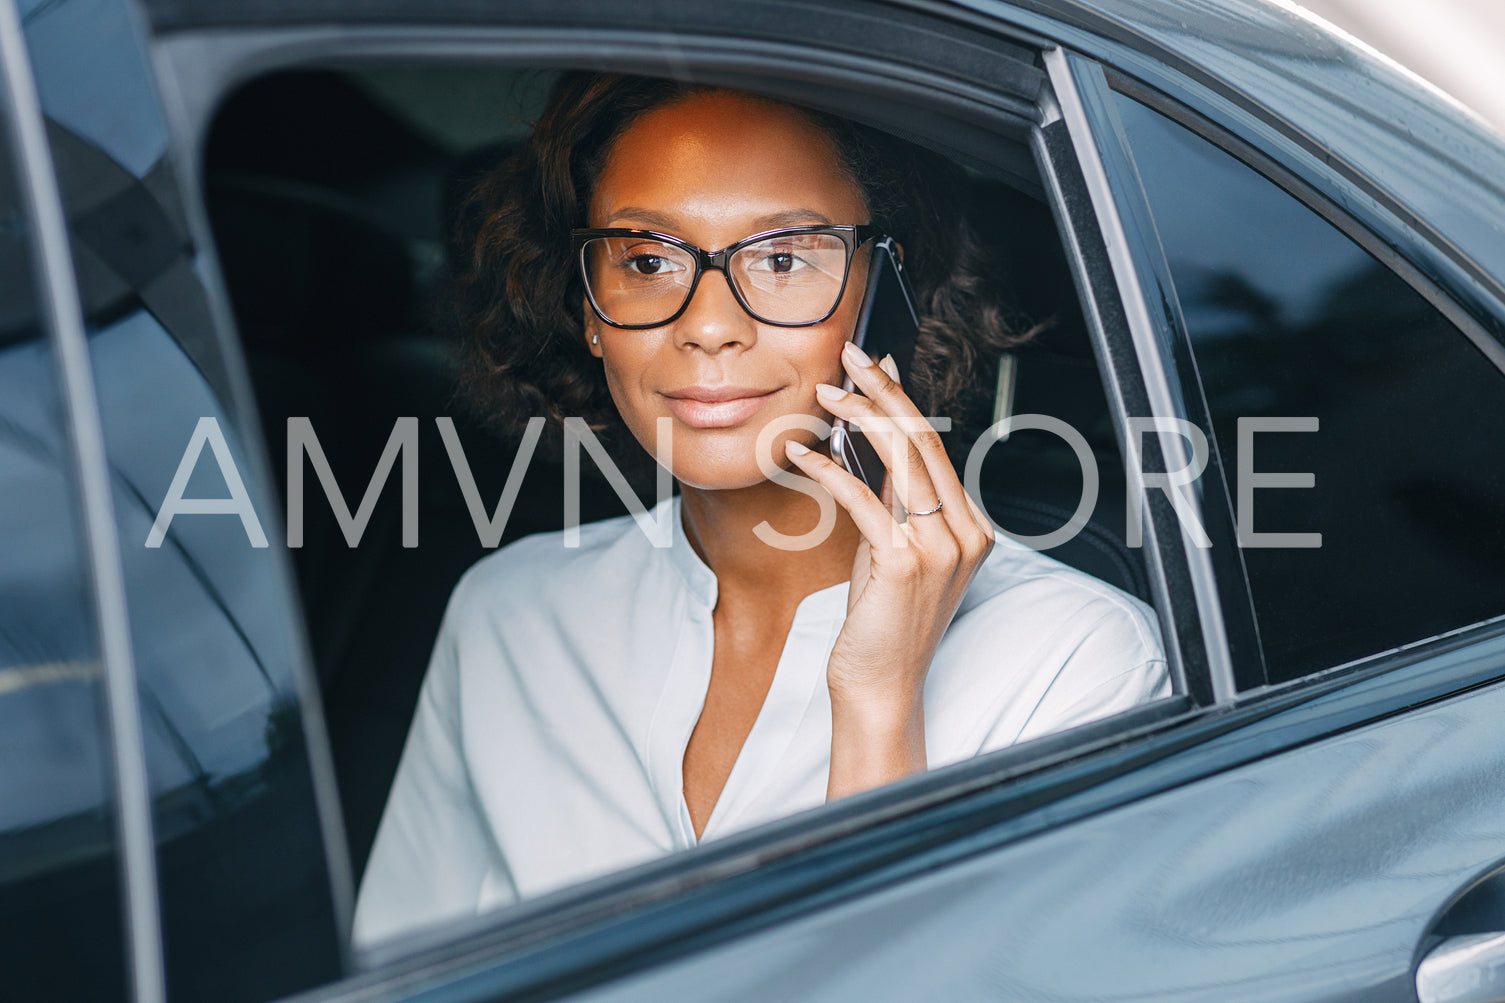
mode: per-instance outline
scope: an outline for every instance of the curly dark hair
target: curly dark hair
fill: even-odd
[[[571,246],[570,229],[585,225],[590,198],[616,138],[643,113],[716,88],[654,78],[579,72],[561,76],[528,141],[484,175],[459,209],[454,245],[458,256],[440,302],[441,324],[465,346],[467,359],[459,392],[483,420],[505,434],[516,434],[531,416],[547,417],[555,445],[564,417],[581,416],[610,444],[627,437],[609,393],[602,368],[584,346],[583,288]],[[1013,325],[994,280],[997,270],[964,217],[962,171],[949,160],[906,141],[833,115],[799,108],[831,136],[844,168],[866,198],[872,222],[902,244],[922,320],[906,388],[923,413],[938,415],[962,408],[992,375],[979,361],[1025,340],[1032,334]]]

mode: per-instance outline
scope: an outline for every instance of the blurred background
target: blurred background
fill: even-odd
[[[1298,4],[1421,76],[1476,112],[1505,135],[1505,0],[1300,0]]]

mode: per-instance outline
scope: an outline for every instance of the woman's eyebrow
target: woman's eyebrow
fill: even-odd
[[[642,224],[647,228],[670,231],[678,225],[678,221],[675,217],[655,210],[633,206],[626,206],[618,209],[609,215],[610,220],[614,222],[629,221]]]
[[[823,214],[810,209],[795,209],[780,212],[761,217],[754,221],[754,225],[760,230],[787,226],[811,224],[831,225],[832,221]]]
[[[832,221],[822,213],[809,209],[790,209],[758,217],[752,221],[750,233],[787,226],[809,224],[830,225]],[[681,223],[680,219],[672,215],[644,207],[628,206],[618,209],[609,215],[613,222],[630,221],[649,228],[673,233]]]

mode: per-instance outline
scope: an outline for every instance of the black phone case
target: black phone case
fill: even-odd
[[[884,238],[875,245],[868,274],[868,282],[853,339],[875,362],[891,354],[902,377],[908,373],[919,328],[914,296],[891,238]],[[831,455],[877,494],[881,494],[886,468],[876,451],[861,432],[848,426],[844,420],[836,419],[831,438]],[[850,392],[854,387],[849,377],[843,384]]]

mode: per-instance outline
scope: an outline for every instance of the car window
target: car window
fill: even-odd
[[[168,130],[127,4],[107,0],[44,5],[24,22],[67,221],[103,431],[125,588],[152,804],[167,989],[173,998],[265,1000],[335,977],[340,971],[340,938],[299,687],[296,605],[278,553],[268,542],[278,524],[249,457],[201,275],[204,266],[187,226]],[[243,500],[230,511],[194,510],[193,499]]]
[[[500,544],[561,527],[566,513],[563,467],[557,458],[522,453],[524,476],[500,538],[483,543],[438,420],[449,421],[486,512],[497,505],[522,444],[515,437],[496,442],[483,419],[454,395],[460,368],[456,348],[436,336],[433,319],[443,271],[471,253],[452,239],[465,223],[467,193],[526,137],[558,71],[507,67],[459,69],[416,65],[276,73],[251,81],[221,103],[205,144],[203,188],[270,449],[282,474],[324,463],[331,477],[302,475],[303,536],[293,552],[319,671],[355,873],[363,876],[427,673],[447,648],[434,646],[447,599],[464,572]],[[1043,322],[1037,336],[1007,360],[980,359],[982,394],[967,403],[972,436],[1001,416],[1038,412],[1070,425],[1085,443],[1080,453],[1057,434],[1024,428],[989,450],[979,468],[979,496],[997,522],[1010,531],[1039,538],[1069,522],[1087,483],[1081,457],[1086,456],[1100,489],[1094,523],[1051,554],[1130,594],[1100,593],[1153,621],[1142,551],[1125,546],[1123,469],[1112,420],[1065,254],[1038,177],[1026,184],[1011,159],[1008,172],[982,164],[962,173],[974,229],[1016,277],[1020,325]],[[396,427],[416,417],[416,547],[406,542],[406,506],[395,484],[372,479]],[[623,514],[625,504],[587,458],[581,500],[584,521]],[[380,490],[358,534],[331,510],[331,484],[352,512],[367,489]],[[290,421],[303,421],[317,438],[322,459],[288,449]],[[652,499],[655,480],[623,467],[641,498]],[[952,440],[960,472],[976,439]],[[652,753],[673,765],[683,753]],[[994,142],[1019,155],[1027,146]]]
[[[20,204],[8,133],[0,132],[0,789],[0,959],[7,998],[111,999],[123,992],[125,974],[120,877],[101,666],[77,492],[56,359],[40,322],[29,223]]]
[[[1117,93],[1116,102],[1172,275],[1236,508],[1243,492],[1242,553],[1270,682],[1286,680],[1505,614],[1505,386],[1505,377],[1466,337],[1398,275],[1281,187],[1188,129],[1132,98]],[[1299,475],[1286,486],[1258,486],[1261,477]]]

